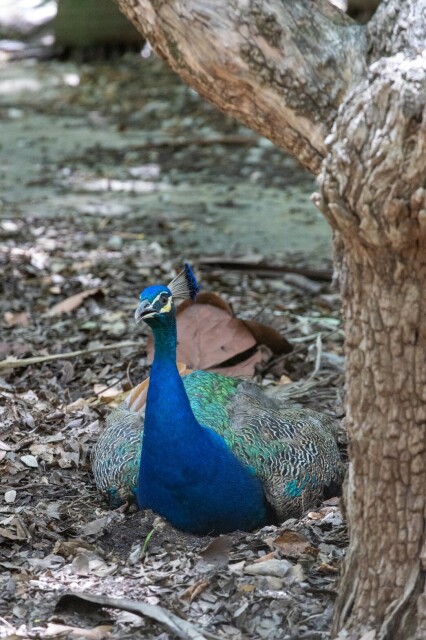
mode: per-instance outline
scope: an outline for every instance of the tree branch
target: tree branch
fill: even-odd
[[[326,0],[215,0],[117,0],[121,9],[144,34],[155,49],[183,79],[190,86],[219,109],[231,115],[297,157],[301,164],[317,175],[326,152],[324,141],[332,125],[339,106],[350,88],[363,76],[365,70],[366,42],[363,29]]]

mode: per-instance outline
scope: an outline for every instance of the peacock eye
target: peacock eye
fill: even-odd
[[[167,304],[168,300],[168,295],[165,293],[164,293],[160,295],[160,301],[163,305]]]

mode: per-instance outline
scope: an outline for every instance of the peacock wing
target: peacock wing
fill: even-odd
[[[208,425],[221,435],[237,457],[261,478],[267,498],[280,519],[299,516],[323,497],[324,488],[332,484],[341,485],[344,469],[337,446],[338,424],[329,416],[290,403],[280,404],[277,400],[268,397],[260,387],[251,383],[206,372],[193,372],[185,383],[194,413],[201,424]]]
[[[141,452],[144,415],[130,410],[124,402],[107,416],[105,428],[92,451],[92,469],[96,485],[100,493],[105,496],[111,507],[116,508],[125,502],[134,500],[133,490],[137,485],[137,481]]]

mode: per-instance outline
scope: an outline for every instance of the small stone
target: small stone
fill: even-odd
[[[119,250],[121,249],[123,244],[123,240],[120,236],[114,235],[113,235],[108,239],[107,244],[108,248],[112,249],[113,250]]]
[[[291,570],[293,566],[289,561],[285,560],[271,559],[263,562],[259,562],[254,564],[249,565],[245,567],[244,571],[252,575],[270,576],[274,576],[278,578],[282,578],[288,574]]]
[[[4,497],[5,502],[10,504],[14,502],[15,501],[17,492],[15,492],[17,491],[12,489],[5,492]]]
[[[28,455],[21,456],[20,459],[25,465],[29,467],[36,468],[38,467],[38,463],[36,457],[32,455],[28,454]]]

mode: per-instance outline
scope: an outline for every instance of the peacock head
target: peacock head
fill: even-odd
[[[150,324],[159,320],[163,321],[174,316],[177,303],[188,298],[194,300],[200,288],[191,267],[186,262],[184,268],[167,286],[163,285],[152,285],[143,290],[140,295],[140,303],[135,312],[135,319],[137,323],[143,320]]]

